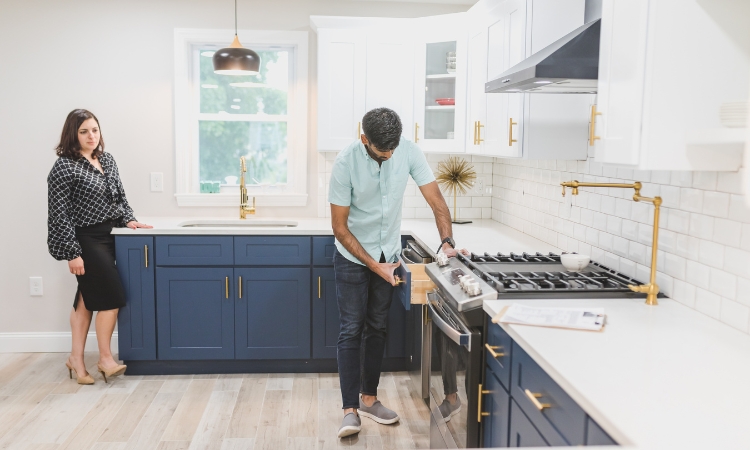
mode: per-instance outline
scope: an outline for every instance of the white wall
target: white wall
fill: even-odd
[[[233,2],[229,0],[136,0],[115,2],[86,0],[0,0],[0,147],[2,151],[0,213],[0,332],[67,332],[68,316],[75,290],[75,279],[66,272],[66,263],[53,261],[46,248],[46,177],[56,157],[53,151],[67,113],[74,108],[88,108],[99,117],[108,150],[116,157],[128,197],[138,217],[202,215],[234,216],[235,208],[178,208],[174,199],[173,76],[173,28],[233,28]],[[239,29],[309,30],[309,15],[412,17],[465,11],[469,6],[339,0],[239,0]],[[315,34],[310,32],[310,118],[308,191],[310,200],[305,208],[263,208],[258,216],[318,216],[317,153],[315,147],[315,103],[316,45]],[[165,173],[165,192],[149,193],[149,173],[153,171]],[[28,296],[28,276],[44,277],[44,297]]]

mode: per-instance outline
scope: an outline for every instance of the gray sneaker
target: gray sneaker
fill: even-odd
[[[361,420],[357,414],[353,413],[347,413],[344,417],[342,424],[338,432],[338,437],[341,438],[361,432]]]
[[[446,398],[439,407],[439,410],[446,423],[450,421],[451,417],[459,413],[461,409],[461,405],[460,398],[457,398],[456,404],[451,404]]]
[[[381,424],[392,424],[399,421],[399,416],[393,411],[387,408],[378,400],[375,401],[372,406],[368,407],[365,405],[360,396],[360,406],[358,411],[361,416],[367,417]]]

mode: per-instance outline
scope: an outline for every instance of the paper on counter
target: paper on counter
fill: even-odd
[[[501,322],[537,326],[577,329],[595,331],[600,331],[604,325],[606,316],[603,308],[575,308],[533,307],[514,303],[501,311],[492,319],[493,323]]]

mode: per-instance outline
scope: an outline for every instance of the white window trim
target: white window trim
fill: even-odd
[[[227,47],[233,38],[233,30],[203,29],[174,29],[174,109],[176,180],[176,197],[178,206],[239,206],[239,194],[203,194],[192,191],[191,186],[198,167],[197,129],[190,129],[194,107],[191,59],[192,46],[196,44],[215,44]],[[307,202],[308,87],[308,31],[295,31],[239,30],[238,34],[244,46],[251,49],[253,45],[277,45],[294,48],[294,74],[290,82],[290,113],[288,121],[293,132],[287,136],[288,160],[291,175],[286,192],[255,195],[258,206],[306,206]],[[239,177],[239,160],[237,173]]]

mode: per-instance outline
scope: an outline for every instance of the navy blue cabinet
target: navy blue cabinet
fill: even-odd
[[[483,437],[484,447],[508,447],[509,423],[509,410],[510,396],[506,391],[492,371],[488,369],[485,374],[485,384],[482,390],[488,391],[483,396],[483,406],[482,411],[488,414],[483,420]]]
[[[406,318],[406,311],[400,302],[392,300],[389,311],[387,329],[385,358],[403,358],[406,354],[406,338],[405,334]]]
[[[549,445],[516,403],[515,399],[511,399],[510,420],[509,447],[545,447]]]
[[[260,268],[234,269],[234,281],[243,286],[235,301],[235,327],[236,335],[235,358],[240,359],[301,359],[310,357],[310,268]]]
[[[405,310],[410,310],[411,306],[411,273],[408,267],[402,258],[398,255],[398,260],[401,264],[394,270],[394,275],[400,279],[402,283],[396,286],[394,292],[394,300],[400,303]]]
[[[125,360],[152,360],[157,358],[156,345],[156,314],[155,309],[153,241],[153,236],[123,236],[116,239],[116,260],[118,264],[118,269],[125,292],[127,305],[119,310],[118,321],[119,358]]]
[[[333,254],[336,248],[335,243],[335,238],[332,236],[315,236],[312,238],[313,244],[313,265],[318,266],[333,266]]]
[[[587,420],[587,432],[586,445],[617,445],[615,441],[605,432],[589,417]]]
[[[233,269],[205,267],[197,268],[175,268],[160,267],[156,268],[158,343],[159,359],[170,360],[191,360],[234,359],[235,334]]]
[[[156,236],[156,266],[230,266],[234,264],[233,241],[233,236]]]
[[[309,266],[311,262],[311,240],[309,236],[236,236],[234,240],[234,264],[239,265],[267,266],[284,265],[302,265]]]
[[[337,355],[337,344],[340,328],[340,324],[335,282],[334,269],[330,267],[313,268],[313,288],[312,311],[313,343],[312,347],[313,357],[317,359],[326,358],[336,359]]]

